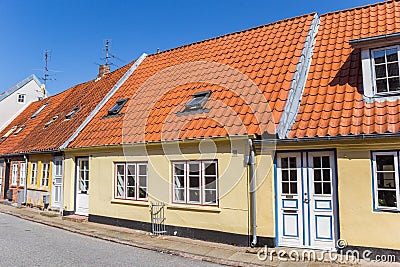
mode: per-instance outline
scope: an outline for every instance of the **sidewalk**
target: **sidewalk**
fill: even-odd
[[[186,238],[170,236],[153,236],[147,232],[119,227],[111,226],[88,222],[81,222],[66,220],[56,213],[46,212],[31,208],[17,208],[0,202],[0,213],[6,213],[24,219],[84,235],[131,246],[194,259],[204,261],[231,266],[335,266],[347,266],[328,262],[302,262],[280,261],[275,257],[272,262],[268,259],[264,261],[259,260],[257,256],[258,249],[253,249],[190,239]],[[388,266],[388,264],[382,264],[362,262],[356,266]],[[400,266],[396,263],[391,266]]]

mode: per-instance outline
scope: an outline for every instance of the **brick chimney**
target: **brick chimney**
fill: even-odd
[[[110,66],[108,65],[100,65],[99,68],[98,77],[102,77],[105,73],[106,74],[110,72]]]

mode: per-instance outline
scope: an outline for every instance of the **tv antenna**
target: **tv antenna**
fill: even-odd
[[[113,65],[118,67],[117,65],[112,62],[111,63],[111,59],[116,59],[121,62],[124,63],[126,61],[116,56],[111,53],[110,54],[110,49],[111,41],[108,39],[106,39],[105,42],[105,47],[103,51],[105,52],[105,57],[100,59],[105,61],[105,64],[103,65],[109,66]]]
[[[49,50],[45,50],[43,53],[45,64],[45,66],[41,69],[33,69],[35,70],[39,70],[43,71],[43,76],[39,79],[43,81],[44,86],[46,86],[47,82],[48,81],[52,80],[56,80],[55,78],[51,78],[51,76],[55,76],[48,73],[53,72],[60,72],[62,71],[53,70],[49,69],[49,62],[51,58],[51,51]]]

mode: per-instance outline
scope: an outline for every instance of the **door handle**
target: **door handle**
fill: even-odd
[[[304,203],[309,203],[309,199],[308,198],[304,198]]]

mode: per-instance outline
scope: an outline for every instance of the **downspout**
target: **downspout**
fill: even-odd
[[[27,198],[27,187],[28,171],[28,159],[26,155],[24,155],[25,163],[25,174],[24,191],[24,204],[26,204]]]
[[[250,153],[248,163],[249,167],[250,185],[250,211],[251,223],[252,241],[250,245],[251,247],[255,247],[257,244],[257,233],[256,226],[257,228],[256,219],[256,195],[255,164],[255,153],[253,145],[252,139],[248,140],[250,151]]]

